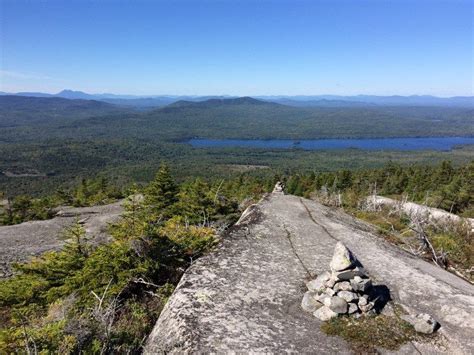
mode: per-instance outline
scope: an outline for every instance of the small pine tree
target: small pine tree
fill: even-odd
[[[152,212],[159,213],[165,213],[165,210],[174,204],[177,200],[178,189],[172,176],[169,168],[166,164],[162,164],[154,179],[147,187],[144,194],[145,199],[144,200],[146,206],[151,209]]]

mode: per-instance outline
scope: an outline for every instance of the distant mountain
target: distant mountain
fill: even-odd
[[[70,99],[79,99],[92,100],[97,99],[97,95],[88,94],[81,91],[66,90],[62,90],[62,91],[53,96]]]
[[[54,97],[54,95],[52,94],[36,92],[22,92],[14,93],[0,92],[0,96],[20,96],[39,97]]]
[[[379,106],[441,106],[464,107],[474,107],[474,96],[461,96],[444,98],[426,95],[401,96],[397,95],[391,96],[362,95],[350,96],[325,95],[318,95],[314,96],[255,96],[257,98],[268,101],[286,104],[291,106],[308,107],[328,106],[331,107],[378,105]]]
[[[253,98],[260,100],[298,107],[347,107],[382,106],[436,106],[459,107],[467,107],[474,108],[474,96],[461,96],[444,98],[426,95],[421,95],[403,96],[397,95],[389,96],[367,95],[344,96],[338,95],[327,95],[297,96],[279,95],[281,96],[253,96]],[[200,102],[212,99],[218,99],[225,100],[238,98],[234,96],[190,96],[168,95],[120,95],[107,93],[101,94],[91,94],[80,91],[67,90],[63,90],[56,94],[51,94],[35,92],[21,92],[15,94],[0,92],[0,95],[8,95],[42,97],[60,97],[70,99],[74,99],[97,100],[107,102],[117,105],[144,109],[149,108],[166,106],[172,103],[181,101],[194,102]]]
[[[343,100],[331,100],[327,99],[309,100],[299,100],[287,98],[280,99],[268,99],[264,101],[277,103],[290,106],[299,107],[359,107],[376,106],[376,104],[368,102],[364,102]]]
[[[87,118],[115,113],[124,112],[124,109],[114,105],[100,101],[94,100],[84,100],[68,99],[56,97],[39,97],[3,95],[0,98],[0,127],[13,126],[35,123],[45,123],[67,121],[75,119]]]
[[[199,101],[197,102],[193,101],[181,100],[171,104],[166,107],[168,108],[179,108],[183,107],[202,108],[209,108],[221,106],[249,105],[274,105],[275,103],[259,100],[249,97],[240,97],[238,98],[230,98],[210,99],[203,101]]]

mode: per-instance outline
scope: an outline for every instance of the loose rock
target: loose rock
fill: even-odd
[[[352,314],[358,311],[359,310],[358,307],[355,303],[349,303],[348,308],[348,314]]]
[[[341,282],[339,282],[335,284],[333,289],[337,292],[340,291],[352,291],[352,287],[350,283],[351,282],[345,281]]]
[[[339,314],[343,314],[347,313],[348,307],[347,301],[342,298],[337,296],[336,296],[325,300],[325,305],[330,309],[335,312]]]
[[[431,334],[435,331],[438,326],[438,322],[432,318],[429,314],[418,314],[415,318],[413,324],[416,331],[422,333],[427,334]]]
[[[330,263],[330,268],[334,271],[340,271],[345,270],[353,266],[354,262],[354,258],[351,252],[339,241],[336,245],[333,257]]]
[[[330,309],[329,307],[325,306],[324,306],[320,308],[313,313],[314,316],[322,321],[326,321],[338,316],[338,314]]]
[[[328,295],[329,296],[333,296],[337,293],[333,290],[334,289],[328,288],[326,289],[325,289],[324,293]]]
[[[315,279],[306,283],[307,289],[314,292],[318,292],[325,288],[325,283],[330,279],[331,275],[329,272],[325,272],[321,274]]]
[[[323,306],[323,304],[317,301],[315,297],[317,294],[313,292],[309,291],[304,294],[301,304],[302,309],[305,311],[310,312],[314,312],[318,309]]]
[[[360,278],[356,281],[355,277],[354,279],[350,280],[350,283],[354,291],[355,291],[363,293],[367,293],[372,287],[372,281],[369,279],[364,279]]]
[[[342,298],[348,303],[358,299],[358,298],[357,294],[349,291],[339,291],[337,294],[337,296]]]
[[[359,300],[359,308],[362,312],[366,313],[374,309],[374,303],[372,302],[370,302],[362,306]]]
[[[367,278],[367,276],[364,269],[359,267],[355,267],[354,269],[345,270],[333,273],[335,277],[339,280],[349,280],[355,277]]]

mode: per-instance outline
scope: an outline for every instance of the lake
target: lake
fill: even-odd
[[[402,150],[406,151],[417,150],[426,150],[447,151],[451,150],[458,145],[463,145],[474,144],[474,137],[429,137],[427,138],[378,138],[356,139],[324,139],[302,140],[283,140],[279,139],[259,140],[231,139],[191,139],[186,142],[196,148],[210,148],[233,147],[254,148],[277,149],[329,150],[338,149],[384,150]]]

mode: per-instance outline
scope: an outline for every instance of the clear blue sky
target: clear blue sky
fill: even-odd
[[[473,95],[473,0],[404,0],[250,1],[201,1],[80,0],[47,1],[0,0],[1,43],[0,90],[9,92],[24,91],[56,92],[64,88],[97,93],[104,92],[138,94],[230,94],[234,95],[281,94],[295,95],[328,94],[429,94],[441,96]]]

